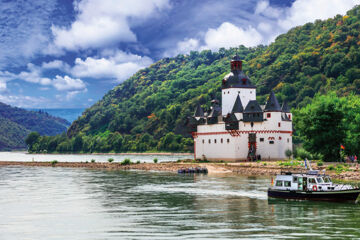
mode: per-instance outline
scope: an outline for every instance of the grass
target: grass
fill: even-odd
[[[297,166],[301,166],[302,162],[303,161],[293,160],[290,160],[286,161],[281,161],[276,163],[280,166],[293,167]]]

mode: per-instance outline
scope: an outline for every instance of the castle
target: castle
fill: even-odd
[[[281,160],[287,158],[285,152],[288,149],[292,151],[292,115],[287,104],[280,105],[274,93],[272,91],[265,105],[260,105],[256,99],[256,88],[242,70],[242,61],[236,55],[231,62],[231,72],[225,76],[222,82],[222,103],[220,108],[217,100],[213,100],[211,110],[205,114],[199,103],[197,106],[194,115],[188,119],[194,141],[194,157],[199,159],[218,160],[240,161],[245,160]]]

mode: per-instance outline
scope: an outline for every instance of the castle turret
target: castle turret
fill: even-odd
[[[232,112],[232,109],[236,100],[237,96],[240,96],[241,102],[245,107],[250,100],[256,100],[256,87],[251,83],[250,79],[246,76],[242,70],[242,62],[236,54],[230,63],[231,68],[231,72],[225,76],[222,82],[222,114],[225,115]]]
[[[198,103],[195,110],[194,115],[193,117],[197,118],[195,119],[198,120],[203,117],[204,117],[204,113],[202,108],[201,107],[199,103]]]
[[[233,107],[231,113],[235,114],[235,115],[237,119],[237,120],[241,120],[242,119],[242,115],[244,110],[241,100],[240,96],[238,95],[236,99]]]
[[[290,111],[290,109],[287,103],[288,102],[283,102],[282,108],[281,108],[283,115],[284,120],[291,121],[292,119],[292,115]]]

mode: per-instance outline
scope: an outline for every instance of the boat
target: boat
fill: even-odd
[[[338,202],[356,202],[360,193],[360,189],[346,184],[334,184],[329,176],[321,173],[317,170],[309,170],[311,171],[294,173],[290,172],[283,172],[275,177],[275,181],[272,179],[272,186],[268,190],[268,197],[271,198],[293,199],[300,200],[327,201]]]

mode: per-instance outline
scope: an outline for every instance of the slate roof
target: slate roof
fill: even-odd
[[[263,112],[259,104],[256,100],[251,100],[247,105],[244,111],[244,113],[258,113]]]
[[[245,75],[243,71],[235,70],[233,71],[232,71],[224,77],[222,84],[222,88],[256,88],[256,86],[252,84],[249,78]]]
[[[286,113],[282,113],[281,115],[282,121],[291,121]]]
[[[283,102],[282,109],[281,107],[282,112],[286,113],[290,113],[290,109],[287,103],[288,102]]]
[[[193,116],[196,117],[204,117],[204,112],[199,103],[198,103],[196,107],[195,112]]]
[[[217,106],[213,106],[211,109],[211,111],[209,115],[208,114],[208,118],[220,116],[218,115],[221,115],[221,111],[222,112],[220,107],[216,105]]]
[[[279,103],[273,91],[271,91],[270,95],[265,107],[264,111],[271,112],[281,111],[281,108]]]
[[[241,100],[239,95],[238,95],[235,102],[233,107],[231,113],[242,113],[244,110]]]

